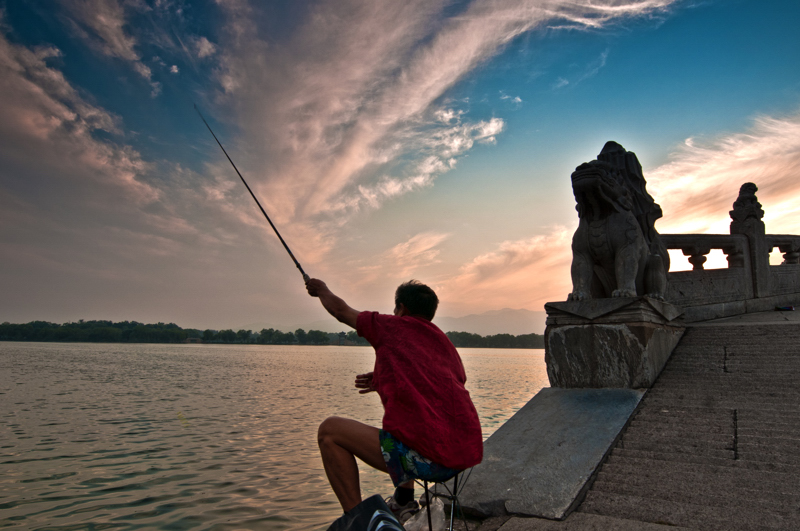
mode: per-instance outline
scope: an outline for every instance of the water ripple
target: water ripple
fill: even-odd
[[[354,374],[370,371],[374,358],[370,348],[320,347],[0,343],[0,527],[39,530],[269,530],[325,529],[342,512],[325,479],[316,445],[316,426],[329,415],[341,415],[379,426],[382,412],[378,396],[357,394],[351,387]],[[461,349],[470,388],[487,437],[546,383],[541,351],[508,351]],[[362,489],[366,495],[388,493],[392,486],[385,475],[362,467]]]

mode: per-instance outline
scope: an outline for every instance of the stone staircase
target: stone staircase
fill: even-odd
[[[710,530],[753,529],[800,529],[800,344],[800,327],[793,325],[766,325],[689,327],[673,355],[600,470],[578,511],[583,519],[592,515],[625,521]]]

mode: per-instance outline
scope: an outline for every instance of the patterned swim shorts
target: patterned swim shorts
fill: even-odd
[[[430,482],[438,482],[448,480],[460,471],[452,469],[436,463],[424,457],[394,437],[388,432],[380,430],[379,434],[381,450],[392,480],[395,487],[414,479],[426,480]]]

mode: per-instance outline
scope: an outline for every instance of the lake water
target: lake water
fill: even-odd
[[[326,417],[338,414],[378,426],[383,413],[377,394],[360,395],[353,387],[354,374],[371,371],[374,358],[373,349],[366,347],[8,343],[0,341],[0,526],[33,530],[161,529],[166,530],[322,530],[342,512],[326,480],[316,444],[316,427]],[[467,384],[480,415],[486,438],[547,383],[543,350],[459,349],[467,372]],[[362,493],[389,495],[393,490],[388,476],[361,465]]]

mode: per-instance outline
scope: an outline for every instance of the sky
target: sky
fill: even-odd
[[[183,327],[222,329],[261,323],[285,329],[327,318],[318,301],[306,295],[301,276],[192,106],[197,104],[307,273],[323,280],[355,309],[392,312],[394,287],[412,277],[433,286],[441,299],[439,315],[455,317],[509,308],[539,311],[547,301],[564,300],[570,291],[570,241],[578,221],[569,179],[576,165],[595,159],[606,141],[615,140],[640,158],[650,193],[665,213],[655,226],[662,233],[728,233],[730,210],[742,183],[756,182],[768,234],[800,234],[800,3],[795,0],[406,0],[252,1],[111,0],[5,0],[0,9],[0,322],[107,320],[175,323]]]

